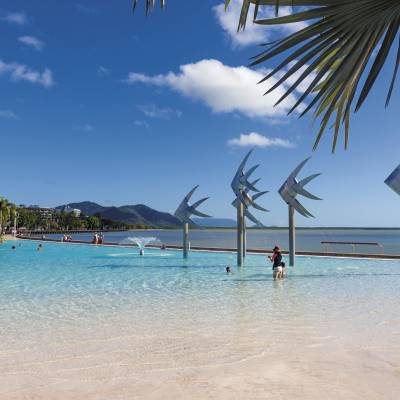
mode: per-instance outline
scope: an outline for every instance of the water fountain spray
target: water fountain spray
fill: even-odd
[[[139,249],[139,255],[142,256],[144,255],[144,250],[146,246],[152,242],[159,240],[155,237],[128,237],[121,242],[124,243],[133,243],[137,245]]]

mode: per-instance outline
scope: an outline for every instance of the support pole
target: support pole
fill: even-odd
[[[17,233],[17,214],[15,214],[14,219],[14,225],[13,236],[16,237]]]
[[[244,236],[243,217],[244,211],[244,207],[243,205],[240,201],[237,207],[237,266],[242,266],[243,264],[243,247],[244,239],[243,241]]]
[[[246,219],[244,215],[243,216],[243,258],[245,258],[247,253],[247,234],[246,223]]]
[[[290,266],[294,266],[295,262],[295,228],[294,211],[295,211],[294,207],[289,205],[289,264]]]
[[[188,223],[184,223],[183,228],[183,258],[188,258],[189,244],[188,236],[189,232],[189,225]]]

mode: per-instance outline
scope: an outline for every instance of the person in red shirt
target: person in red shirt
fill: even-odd
[[[273,255],[268,257],[273,264],[272,268],[273,272],[273,276],[274,280],[284,278],[285,272],[285,263],[283,262],[280,247],[276,245],[273,250]]]

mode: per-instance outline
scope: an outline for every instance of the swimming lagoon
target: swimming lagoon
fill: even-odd
[[[263,255],[249,255],[243,268],[233,268],[234,275],[226,275],[225,266],[235,265],[236,255],[229,253],[191,252],[189,260],[183,260],[180,251],[146,249],[145,257],[139,257],[137,249],[54,243],[43,243],[43,251],[37,251],[37,242],[19,241],[13,251],[10,242],[0,245],[0,399],[90,399],[241,398],[354,399],[396,399],[400,388],[400,320],[399,313],[400,261],[298,257],[296,268],[288,268],[288,279],[276,282],[272,280],[270,266]]]

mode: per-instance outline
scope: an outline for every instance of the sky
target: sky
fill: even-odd
[[[41,0],[1,0],[0,7],[0,127],[1,146],[0,193],[14,203],[51,206],[88,200],[104,205],[145,204],[159,210],[173,212],[184,195],[195,185],[201,185],[192,199],[211,196],[201,210],[217,217],[235,218],[230,183],[241,160],[249,150],[254,149],[248,165],[261,164],[253,176],[261,179],[259,189],[271,191],[258,200],[270,213],[256,212],[257,217],[267,225],[287,226],[287,208],[277,191],[290,172],[306,157],[312,156],[299,178],[318,172],[323,174],[308,185],[308,189],[323,201],[300,200],[317,218],[296,217],[300,226],[365,226],[400,227],[400,198],[384,184],[384,180],[400,162],[398,116],[400,102],[399,91],[395,90],[390,106],[385,110],[384,102],[393,66],[392,54],[364,107],[352,118],[349,149],[344,151],[342,136],[335,154],[331,153],[332,133],[327,131],[316,152],[311,151],[317,131],[309,115],[298,120],[298,113],[288,117],[286,113],[300,93],[295,92],[279,107],[272,107],[284,89],[262,96],[268,87],[255,84],[276,61],[257,68],[248,68],[250,58],[261,51],[259,45],[284,36],[303,26],[299,25],[271,29],[249,24],[245,33],[236,33],[240,0],[234,0],[226,13],[220,0],[195,2],[169,1],[165,10],[156,10],[152,16],[145,17],[143,1],[139,1],[138,10],[132,15],[130,1],[88,0],[71,1]]]

